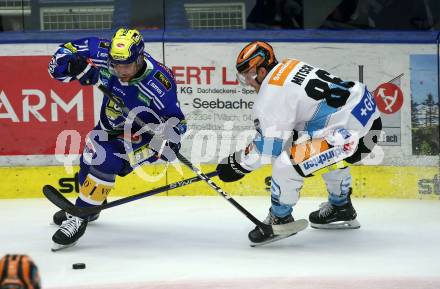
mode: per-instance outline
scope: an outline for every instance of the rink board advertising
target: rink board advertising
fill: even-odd
[[[294,43],[277,43],[272,43],[279,60],[293,57],[328,70],[343,79],[360,80],[359,68],[363,68],[363,80],[376,99],[382,116],[384,129],[380,139],[381,162],[372,162],[363,168],[353,167],[354,173],[359,178],[371,176],[382,166],[386,168],[383,173],[393,180],[414,171],[420,174],[410,178],[418,196],[436,196],[438,189],[438,174],[434,171],[438,166],[438,143],[426,138],[427,133],[438,128],[438,94],[429,83],[436,80],[436,72],[432,66],[435,62],[430,59],[436,57],[436,46],[426,44],[382,44]],[[4,68],[0,73],[0,137],[10,140],[0,144],[0,165],[12,167],[17,164],[36,165],[62,165],[53,158],[57,139],[62,130],[77,130],[82,148],[85,135],[96,124],[102,93],[89,87],[81,87],[77,83],[65,84],[51,79],[47,71],[47,65],[56,45],[32,44],[18,49],[12,45],[2,45],[1,63]],[[251,88],[240,86],[235,77],[235,58],[245,43],[165,43],[166,65],[172,69],[176,79],[180,104],[188,120],[189,130],[182,147],[182,154],[198,160],[206,169],[231,152],[244,147],[254,135],[254,127],[252,115],[255,93]],[[251,187],[241,184],[232,191],[245,195],[247,191],[257,194],[266,194],[265,188],[270,171],[266,168],[260,173],[256,172],[244,179]],[[150,46],[152,56],[162,59],[162,45],[157,43]],[[55,174],[57,184],[61,178],[74,178],[74,172],[67,175],[62,167]],[[11,168],[15,174],[32,175],[33,168]],[[179,176],[169,173],[161,182],[166,183]],[[67,138],[64,153],[69,152],[73,139]],[[365,196],[387,196],[381,192],[368,192]],[[183,178],[191,177],[191,173],[185,171]],[[192,190],[181,189],[183,193],[191,194]],[[396,190],[391,189],[393,197],[399,194]],[[158,167],[151,166],[153,171]],[[364,191],[368,189],[360,187]]]
[[[68,85],[51,79],[47,71],[49,56],[0,56],[2,67],[0,71],[0,139],[9,140],[0,142],[0,154],[4,156],[25,155],[53,155],[55,151],[56,140],[63,130],[76,130],[84,138],[87,132],[94,126],[93,91],[91,87],[82,87],[76,83]]]

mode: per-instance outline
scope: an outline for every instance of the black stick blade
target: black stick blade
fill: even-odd
[[[81,208],[77,207],[67,199],[64,195],[51,185],[45,185],[43,188],[43,193],[49,201],[50,201],[59,208],[72,215],[82,218],[91,214],[99,212],[101,210],[97,207],[89,208]]]
[[[45,185],[43,188],[43,193],[49,201],[50,201],[55,205],[61,209],[66,210],[73,206],[74,205],[57,190],[57,189],[50,185]]]

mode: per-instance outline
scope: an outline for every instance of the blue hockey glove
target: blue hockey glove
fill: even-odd
[[[75,78],[79,81],[81,85],[93,85],[97,83],[99,78],[99,69],[92,64],[88,62],[86,58],[77,54],[72,54],[69,58],[68,62],[67,71],[68,75]]]

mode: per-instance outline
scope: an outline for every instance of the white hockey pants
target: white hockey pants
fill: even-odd
[[[274,162],[272,168],[271,195],[271,210],[274,215],[280,217],[286,216],[292,213],[293,207],[298,201],[300,192],[303,186],[304,177],[300,176],[291,164],[287,153],[283,152]],[[331,171],[322,175],[329,195],[328,199],[331,204],[340,205],[347,203],[350,189],[352,185],[352,180],[349,167],[344,168]]]

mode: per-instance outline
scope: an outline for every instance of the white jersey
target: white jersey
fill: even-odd
[[[326,71],[295,59],[287,59],[273,68],[262,83],[254,104],[253,111],[254,123],[258,132],[252,143],[240,155],[240,165],[249,170],[254,170],[262,164],[262,155],[278,158],[287,144],[290,148],[291,143],[287,143],[295,130],[301,135],[313,138],[327,138],[337,131],[343,129],[350,132],[353,137],[359,139],[367,134],[373,123],[379,116],[374,99],[363,84],[358,82],[346,82],[335,76],[331,75]]]
[[[338,128],[344,128],[354,133],[360,138],[368,132],[374,120],[380,116],[372,97],[363,84],[358,82],[345,82],[339,78],[330,74],[324,70],[295,59],[287,59],[273,68],[263,81],[255,101],[253,111],[254,118],[257,128],[263,137],[278,137],[284,140],[288,139],[294,130],[301,132],[306,132],[312,137],[322,137]],[[277,136],[281,131],[282,135]]]

